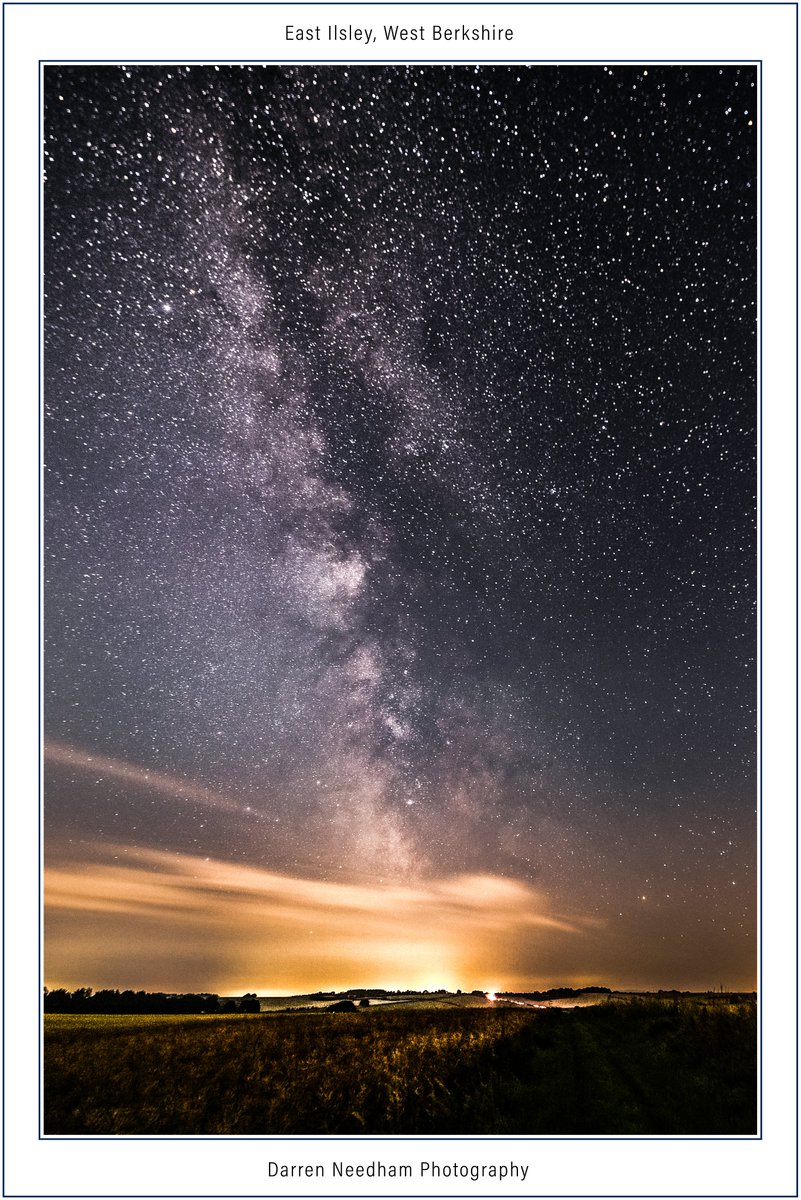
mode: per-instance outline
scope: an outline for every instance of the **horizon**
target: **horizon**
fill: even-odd
[[[659,995],[668,994],[722,996],[758,993],[756,988],[730,988],[719,984],[706,988],[689,988],[681,989],[668,987],[634,988],[611,987],[603,984],[578,986],[567,984],[555,984],[537,987],[532,986],[520,989],[467,987],[452,989],[431,986],[422,988],[388,987],[377,985],[354,985],[342,988],[318,988],[313,991],[281,992],[261,990],[257,988],[230,991],[223,993],[201,988],[192,993],[163,989],[140,989],[105,986],[50,984],[44,983],[45,992],[65,991],[73,994],[83,989],[95,994],[108,991],[121,993],[128,992],[172,996],[216,996],[221,999],[239,999],[254,994],[260,999],[291,999],[328,998],[332,996],[376,992],[382,995],[417,995],[482,996],[491,1002],[509,996],[542,995],[562,991],[577,995],[585,994],[632,995]]]

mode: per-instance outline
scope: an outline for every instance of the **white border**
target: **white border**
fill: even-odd
[[[794,5],[594,5],[570,6],[6,5],[6,1086],[4,1195],[270,1195],[266,1160],[329,1162],[507,1162],[529,1163],[527,1184],[493,1191],[485,1186],[443,1185],[437,1194],[418,1180],[376,1188],[368,1182],[281,1185],[281,1194],[795,1196],[795,174],[796,16]],[[391,15],[409,25],[485,22],[515,28],[514,43],[436,49],[446,61],[477,60],[482,52],[520,61],[763,61],[763,872],[764,1137],[760,1140],[38,1139],[38,767],[37,622],[38,60],[240,60],[302,58],[314,47],[287,44],[282,29],[289,18],[297,23],[379,24]],[[357,62],[375,52],[325,45],[325,61]]]

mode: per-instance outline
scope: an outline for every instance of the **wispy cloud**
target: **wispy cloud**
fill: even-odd
[[[82,774],[88,774],[145,789],[152,793],[221,811],[243,813],[246,807],[237,803],[223,793],[208,788],[191,779],[138,766],[122,760],[47,739],[44,743],[44,759],[46,764],[70,768]]]
[[[171,990],[202,988],[223,993],[251,990],[286,992],[367,984],[378,986],[461,987],[496,983],[524,945],[532,952],[554,939],[573,939],[592,926],[588,918],[566,918],[552,911],[545,897],[527,884],[489,875],[457,875],[408,886],[350,884],[306,879],[223,861],[127,847],[93,845],[85,857],[64,858],[46,870],[45,885],[47,920],[46,975],[50,984],[147,987]]]

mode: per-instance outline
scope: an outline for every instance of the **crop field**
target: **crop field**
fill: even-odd
[[[752,1000],[710,1004],[637,1000],[572,1009],[379,1007],[351,1013],[310,1012],[219,1016],[156,1016],[46,1015],[44,1031],[44,1134],[533,1134],[754,1134],[756,1130],[756,1005]]]

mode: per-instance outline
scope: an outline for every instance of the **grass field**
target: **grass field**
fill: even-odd
[[[370,1009],[354,1013],[311,1013],[232,1016],[45,1016],[44,1129],[45,1134],[354,1134],[754,1134],[756,1130],[756,1005],[750,1001],[708,1004],[652,1000],[559,1011],[512,1008]]]

